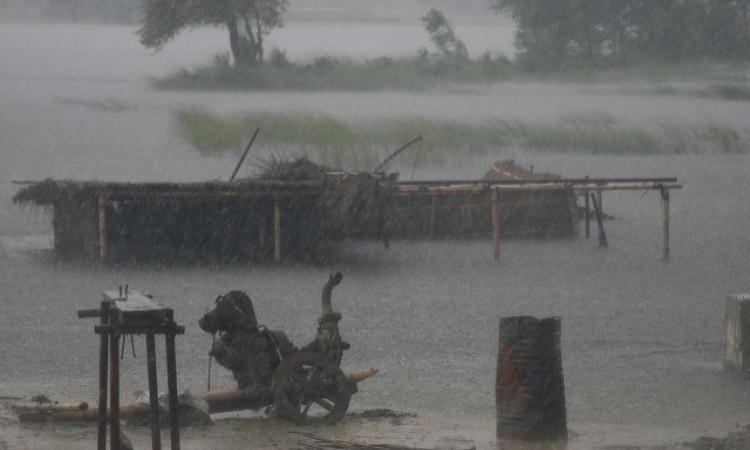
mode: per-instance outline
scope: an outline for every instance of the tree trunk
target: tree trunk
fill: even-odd
[[[257,62],[262,63],[264,58],[263,46],[263,42],[261,22],[259,17],[256,17],[256,29],[257,33],[256,44],[256,53],[255,51]]]
[[[235,64],[242,61],[243,59],[241,39],[237,26],[236,20],[233,16],[227,23],[227,27],[229,32],[230,46],[232,54]]]

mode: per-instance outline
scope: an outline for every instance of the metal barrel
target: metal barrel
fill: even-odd
[[[522,316],[500,318],[496,389],[497,427],[497,439],[502,440],[535,441],[567,441],[566,410],[560,341],[561,329],[561,321],[559,317],[555,317],[539,320],[533,317]]]

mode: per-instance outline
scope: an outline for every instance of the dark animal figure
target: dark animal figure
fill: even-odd
[[[284,332],[276,330],[268,330],[258,324],[252,301],[248,295],[241,291],[232,291],[216,299],[216,306],[199,320],[199,325],[204,331],[214,334],[219,333],[219,339],[214,342],[210,353],[220,365],[232,371],[240,389],[269,386],[274,372],[283,357],[296,350]]]

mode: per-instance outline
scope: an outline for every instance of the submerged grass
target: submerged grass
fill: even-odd
[[[397,146],[418,135],[425,139],[403,155],[405,164],[417,166],[436,164],[469,155],[488,154],[510,145],[542,151],[599,154],[668,154],[709,152],[736,153],[750,151],[750,137],[747,132],[715,123],[691,124],[661,123],[649,128],[619,123],[608,115],[564,115],[552,122],[528,122],[517,120],[495,120],[473,123],[418,117],[403,119],[382,119],[353,122],[318,113],[301,113],[259,112],[222,116],[200,109],[187,109],[176,112],[178,131],[195,149],[205,156],[219,155],[226,152],[240,152],[251,129],[261,127],[258,146],[274,152],[304,153],[332,167],[371,168]]]

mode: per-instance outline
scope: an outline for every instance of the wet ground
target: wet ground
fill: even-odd
[[[303,343],[314,336],[320,289],[330,271],[343,270],[346,278],[334,294],[334,303],[343,314],[342,332],[353,348],[344,358],[344,369],[380,368],[380,374],[364,383],[351,405],[352,412],[383,407],[418,414],[404,424],[348,419],[339,426],[314,431],[331,438],[435,446],[440,439],[466,439],[481,448],[493,448],[494,410],[493,393],[498,317],[512,315],[563,316],[563,354],[572,449],[621,444],[648,445],[692,439],[704,434],[721,435],[750,420],[748,382],[721,369],[724,297],[748,289],[749,157],[744,155],[618,156],[551,155],[507,148],[482,158],[456,159],[446,167],[417,170],[416,177],[466,178],[481,175],[491,161],[505,157],[570,176],[677,176],[686,187],[672,196],[672,260],[666,264],[659,259],[659,204],[657,193],[605,193],[604,209],[620,219],[606,224],[611,248],[601,251],[593,240],[503,242],[501,262],[494,262],[489,241],[395,242],[388,251],[376,243],[343,243],[337,261],[325,266],[170,266],[118,267],[57,262],[52,255],[49,213],[12,205],[13,180],[61,177],[124,180],[202,180],[229,176],[234,159],[202,159],[174,133],[171,110],[183,105],[205,105],[216,110],[273,109],[319,110],[342,115],[424,114],[474,121],[486,116],[553,117],[569,111],[604,113],[644,123],[661,119],[710,120],[748,127],[750,103],[621,95],[570,85],[517,83],[493,87],[477,93],[385,94],[315,93],[259,94],[152,92],[145,77],[209,59],[211,53],[223,49],[223,34],[199,30],[156,55],[139,48],[131,28],[1,25],[0,30],[0,264],[0,397],[44,393],[56,399],[95,400],[97,348],[91,322],[76,319],[75,310],[97,305],[100,291],[125,283],[176,309],[176,319],[187,326],[186,335],[178,339],[179,386],[199,393],[205,388],[210,338],[196,327],[197,319],[218,293],[242,288],[252,296],[261,322],[287,330],[294,342]],[[296,446],[298,429],[267,419],[224,420],[211,429],[186,430],[186,448],[235,448],[257,442],[263,448]],[[93,448],[93,427],[21,426],[5,413],[0,414],[0,449]],[[145,387],[144,342],[136,340],[137,359],[125,355],[122,396]],[[214,368],[213,388],[231,388],[231,375]],[[135,442],[147,442],[146,430],[130,430]]]

